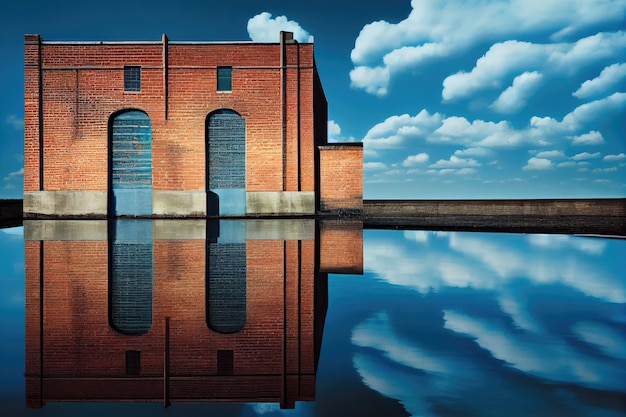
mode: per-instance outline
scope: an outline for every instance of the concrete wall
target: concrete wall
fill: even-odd
[[[508,232],[547,233],[592,234],[626,236],[626,199],[576,199],[554,200],[543,200],[364,200],[364,212],[363,219],[365,227],[400,228],[421,228],[439,230],[499,231]]]
[[[246,213],[254,215],[271,213],[272,214],[315,214],[315,194],[312,190],[311,192],[250,192],[246,193]]]
[[[455,215],[498,216],[502,215],[517,216],[626,216],[626,199],[530,199],[526,200],[368,200],[364,201],[364,216],[369,217],[400,217],[423,216],[448,216]]]

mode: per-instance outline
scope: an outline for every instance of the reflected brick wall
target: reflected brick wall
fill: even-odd
[[[155,239],[153,243],[153,277],[152,324],[147,333],[139,335],[122,334],[111,327],[109,318],[110,250],[107,240],[66,240],[71,233],[63,233],[63,240],[36,240],[32,237],[26,239],[26,394],[28,407],[40,407],[48,401],[91,400],[184,401],[207,401],[214,400],[279,402],[282,407],[294,407],[295,401],[315,399],[315,377],[327,304],[327,273],[319,273],[319,248],[314,239],[251,239],[245,241],[246,296],[246,319],[244,328],[232,334],[220,334],[207,327],[206,293],[207,243],[205,239]],[[26,236],[30,234],[26,223]]]

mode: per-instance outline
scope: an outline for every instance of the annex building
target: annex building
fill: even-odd
[[[362,143],[327,143],[327,102],[315,64],[313,43],[297,43],[290,32],[281,32],[280,43],[228,42],[170,42],[165,34],[159,42],[46,42],[38,35],[25,35],[25,88],[24,217],[95,217],[143,216],[147,217],[305,215],[342,211],[360,212],[362,208]]]

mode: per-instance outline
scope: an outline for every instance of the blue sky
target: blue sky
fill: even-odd
[[[314,40],[318,67],[329,103],[329,130],[334,141],[364,141],[364,198],[519,198],[626,197],[626,0],[488,0],[478,1],[394,0],[388,2],[327,0],[311,2],[273,1],[202,2],[198,1],[108,1],[104,7],[101,2],[63,0],[52,2],[37,0],[5,5],[0,20],[0,92],[0,198],[21,198],[23,177],[23,34],[38,33],[46,40],[159,40],[163,32],[173,41],[196,40],[276,40],[278,30],[293,30],[300,41]]]

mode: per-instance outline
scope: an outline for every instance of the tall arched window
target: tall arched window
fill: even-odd
[[[245,194],[246,180],[245,152],[246,140],[245,119],[233,110],[221,109],[210,114],[207,119],[206,133],[207,183],[207,214],[212,215],[244,215],[246,210],[246,198]]]
[[[153,278],[154,274],[152,220],[146,219],[116,219],[110,224],[109,245],[109,313],[110,324],[114,329],[123,334],[136,335],[147,333],[152,326]]]
[[[240,331],[245,325],[247,316],[246,311],[247,298],[246,291],[246,242],[242,243],[207,243],[207,261],[206,302],[207,324],[211,330],[221,333],[234,333]]]
[[[113,116],[110,126],[111,132],[111,186],[112,190],[110,206],[111,212],[114,216],[139,216],[152,214],[152,134],[150,118],[146,113],[138,110],[128,110]]]

